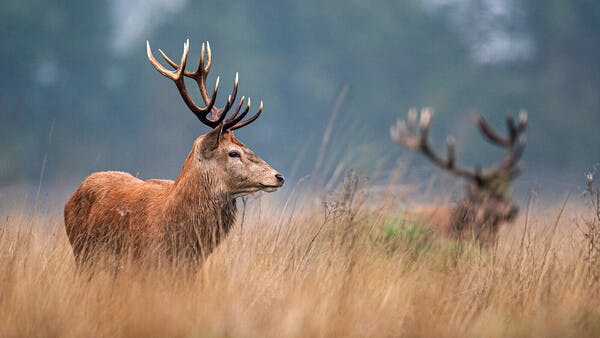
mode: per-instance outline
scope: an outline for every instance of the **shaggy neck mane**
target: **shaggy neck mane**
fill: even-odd
[[[184,163],[181,171],[177,179],[170,188],[167,200],[164,207],[165,216],[165,222],[178,236],[173,236],[179,244],[184,244],[187,248],[191,244],[196,249],[200,249],[203,255],[208,254],[228,232],[235,221],[237,209],[235,200],[230,194],[226,192],[222,184],[216,180],[217,175],[209,168],[198,171],[195,167],[194,149],[193,148]]]

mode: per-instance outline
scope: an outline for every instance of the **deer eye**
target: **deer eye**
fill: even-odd
[[[229,157],[236,158],[240,158],[241,156],[240,152],[236,151],[237,150],[233,150],[228,153]]]

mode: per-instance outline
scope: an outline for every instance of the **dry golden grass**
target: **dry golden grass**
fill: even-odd
[[[118,274],[98,269],[93,275],[76,270],[61,220],[20,216],[0,220],[0,336],[62,336],[66,337],[119,336],[236,336],[245,337],[424,336],[475,337],[518,336],[600,336],[600,283],[592,278],[584,255],[586,244],[575,224],[574,214],[584,217],[585,209],[568,204],[559,220],[560,207],[533,207],[527,220],[525,212],[515,224],[502,230],[497,247],[483,250],[442,238],[421,227],[403,222],[394,203],[363,201],[361,194],[349,196],[342,194],[330,198],[326,204],[306,198],[291,197],[286,207],[255,199],[241,222],[195,274],[126,262]]]

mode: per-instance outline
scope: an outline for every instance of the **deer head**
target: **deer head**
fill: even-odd
[[[210,96],[206,87],[206,81],[211,65],[211,52],[209,43],[203,44],[198,68],[192,72],[185,70],[189,49],[189,39],[183,45],[183,53],[179,65],[171,60],[163,51],[159,49],[160,54],[174,70],[169,70],[159,63],[152,53],[149,42],[147,42],[147,55],[150,62],[159,73],[173,81],[186,105],[202,123],[212,128],[210,132],[197,138],[179,178],[194,181],[195,178],[210,182],[210,187],[226,193],[233,198],[261,190],[271,192],[282,186],[284,182],[283,176],[276,171],[237,139],[234,135],[233,131],[249,124],[256,120],[261,114],[263,110],[262,100],[257,111],[252,117],[244,120],[251,107],[251,100],[242,96],[232,114],[227,118],[228,113],[235,103],[238,89],[238,74],[236,73],[233,89],[224,106],[220,108],[215,106],[219,85],[218,76]],[[186,76],[197,83],[204,106],[198,106],[193,100],[187,91],[185,81]]]
[[[506,149],[506,153],[499,165],[485,170],[478,167],[472,169],[456,166],[456,148],[454,138],[449,136],[446,143],[447,153],[445,158],[437,155],[430,145],[428,137],[432,116],[431,109],[422,109],[418,123],[418,115],[416,110],[410,109],[407,120],[398,119],[397,124],[390,129],[391,137],[396,143],[414,151],[420,152],[440,167],[456,176],[465,178],[468,182],[467,191],[460,203],[454,210],[451,221],[452,231],[460,237],[473,236],[480,244],[494,240],[499,224],[511,221],[517,216],[519,208],[513,201],[511,197],[511,183],[521,172],[519,162],[526,144],[524,135],[527,125],[527,112],[521,111],[516,121],[512,115],[507,116],[506,123],[509,135],[503,136],[494,131],[481,116],[477,116],[475,121],[482,135],[488,142]]]

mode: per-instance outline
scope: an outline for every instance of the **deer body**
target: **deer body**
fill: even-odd
[[[519,161],[523,153],[525,145],[525,139],[524,135],[527,125],[527,115],[523,110],[519,115],[518,121],[509,115],[506,121],[508,136],[501,135],[493,130],[480,115],[475,121],[481,133],[488,142],[506,149],[506,154],[498,166],[484,170],[480,168],[470,169],[456,165],[455,143],[452,137],[447,138],[447,153],[445,158],[437,154],[430,145],[428,136],[432,115],[430,109],[423,109],[420,118],[417,124],[418,111],[410,109],[407,120],[398,119],[397,124],[390,129],[392,139],[397,143],[411,150],[420,152],[437,165],[456,176],[464,178],[469,182],[465,194],[456,207],[443,206],[427,206],[413,209],[405,214],[408,218],[429,223],[443,232],[459,239],[472,239],[482,245],[494,243],[499,227],[502,223],[514,220],[518,213],[518,206],[511,200],[511,183],[521,172]]]
[[[192,157],[188,157],[181,173],[176,181],[154,179],[143,181],[127,173],[110,171],[95,173],[89,176],[69,199],[65,207],[65,224],[75,255],[80,256],[87,249],[95,251],[108,243],[111,247],[103,249],[122,250],[121,246],[128,246],[136,257],[142,255],[151,249],[157,249],[167,254],[208,255],[235,222],[236,204],[234,197],[228,194],[220,187],[211,185],[210,173],[191,174],[186,168],[191,166]]]
[[[244,100],[243,97],[234,116],[226,120],[225,116],[235,99],[237,76],[234,88],[226,106],[220,109],[214,107],[217,85],[211,99],[206,99],[206,108],[188,105],[200,120],[213,128],[210,132],[197,138],[176,180],[151,179],[144,181],[127,173],[113,171],[94,173],[87,178],[68,200],[64,208],[65,227],[77,261],[83,261],[100,251],[118,254],[125,250],[138,257],[150,254],[172,257],[206,257],[224,237],[234,224],[236,215],[236,198],[257,191],[274,191],[283,185],[283,177],[234,137],[233,131],[255,120],[262,111],[262,102],[256,115],[248,120],[241,121],[251,107],[249,101],[244,112],[237,116]],[[187,47],[186,43],[181,65],[173,73],[159,68],[148,49],[149,57],[155,68],[172,76],[187,104],[189,98],[183,80]],[[202,76],[199,85],[202,93],[208,69],[203,66],[204,49],[201,60]],[[212,120],[206,116],[209,112],[213,115]],[[208,52],[210,63],[210,48]]]
[[[433,230],[441,234],[454,238],[468,240],[474,240],[481,244],[488,244],[494,241],[500,225],[505,222],[510,222],[518,215],[518,207],[504,197],[502,199],[498,198],[491,198],[483,194],[471,195],[468,191],[467,194],[459,201],[457,205],[416,205],[405,211],[404,216],[406,219],[427,225]],[[469,186],[466,190],[473,190],[474,186]]]

